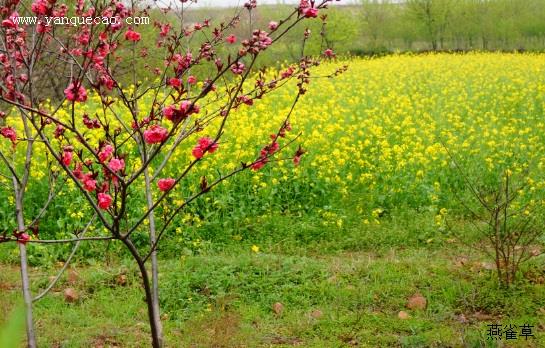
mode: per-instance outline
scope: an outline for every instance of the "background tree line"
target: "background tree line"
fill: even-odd
[[[361,19],[360,25],[362,37],[371,50],[468,50],[542,50],[545,46],[545,1],[541,0],[408,0],[404,2],[369,0],[362,0],[360,8],[355,15]]]
[[[541,51],[545,49],[545,1],[541,0],[360,0],[359,5],[333,6],[328,12],[329,24],[327,29],[326,42],[316,40],[308,45],[311,52],[318,53],[326,46],[332,46],[338,54],[350,53],[360,55],[402,51],[453,50],[518,50]],[[261,19],[278,17],[290,10],[294,6],[286,5],[264,6],[253,14],[255,27],[267,26]],[[293,37],[284,39],[284,44],[277,47],[268,54],[272,59],[283,56],[283,51],[287,51],[289,56],[297,56],[301,48],[296,42],[300,42]],[[229,10],[200,9],[194,11],[195,17],[202,16],[204,12],[208,17],[217,18],[228,14]],[[317,37],[320,30],[321,22],[317,20],[308,27]]]

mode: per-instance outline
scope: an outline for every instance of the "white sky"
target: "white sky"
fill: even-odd
[[[197,4],[199,6],[205,6],[210,7],[214,6],[218,7],[243,5],[246,1],[244,0],[199,0]],[[298,1],[288,0],[258,0],[258,4],[263,4],[270,3],[274,4],[279,3],[295,3]]]
[[[201,7],[218,7],[237,6],[241,6],[248,0],[198,0],[199,3],[191,5],[192,8]],[[300,0],[257,0],[258,4],[297,4]],[[343,0],[338,4],[347,4],[356,2],[358,0]]]

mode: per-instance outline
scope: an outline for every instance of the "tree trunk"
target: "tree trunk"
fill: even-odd
[[[22,243],[19,243],[20,259],[20,266],[22,289],[25,307],[26,321],[27,346],[30,348],[36,348],[36,341],[33,323],[32,298],[28,273],[28,263],[26,245]],[[25,227],[23,211],[23,194],[20,186],[16,178],[13,176],[13,184],[15,193],[16,215],[19,233],[24,233],[26,229]]]
[[[28,268],[26,248],[25,244],[19,243],[19,247],[20,253],[22,287],[25,306],[26,321],[27,346],[30,348],[36,348],[36,343],[35,334],[33,324],[32,297],[30,290],[30,283],[28,275]]]
[[[145,291],[149,322],[151,331],[152,343],[152,348],[162,348],[162,343],[159,337],[159,333],[157,325],[159,318],[156,317],[153,304],[153,296],[149,278],[145,264],[138,252],[138,251],[130,239],[127,238],[122,240],[129,250],[134,259],[137,263],[142,277],[142,284]]]
[[[158,265],[157,254],[156,247],[151,251],[151,255],[152,287],[153,308],[156,320],[157,318],[156,324],[158,331],[159,338],[162,345],[163,337],[163,333],[160,315],[159,292]],[[155,245],[156,239],[156,229],[153,209],[148,216],[150,236],[150,245],[153,249]],[[147,167],[144,172],[145,178],[147,203],[150,210],[153,206],[153,202],[149,172]]]

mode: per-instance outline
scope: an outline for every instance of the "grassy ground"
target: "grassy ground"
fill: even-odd
[[[252,252],[249,246],[229,246],[220,251],[213,251],[161,261],[162,304],[167,347],[180,347],[465,347],[497,346],[487,339],[487,325],[494,323],[522,325],[531,324],[536,337],[527,341],[519,338],[501,346],[545,347],[545,291],[542,262],[539,258],[524,268],[516,288],[509,291],[498,289],[495,284],[493,266],[477,254],[445,237],[425,240],[414,239],[416,226],[400,224],[389,218],[383,224],[361,231],[349,230],[335,243],[338,247],[333,249],[328,241],[286,248],[280,243],[261,244],[259,253]],[[34,306],[40,347],[148,347],[148,325],[137,270],[126,260],[114,259],[108,264],[101,263],[73,266],[52,293]],[[14,265],[0,265],[0,322],[20,296],[17,269]],[[60,265],[46,271],[34,269],[31,275],[35,290],[46,285],[47,279]],[[427,299],[427,307],[423,310],[411,310],[406,307],[408,299],[418,293]],[[74,303],[66,303],[64,296],[65,288],[74,288],[80,298]],[[405,311],[409,318],[399,319],[399,311]],[[373,245],[370,233],[375,233],[378,245]]]

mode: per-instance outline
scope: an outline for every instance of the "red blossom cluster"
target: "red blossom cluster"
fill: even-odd
[[[19,15],[15,10],[9,17],[3,20],[1,24],[2,26],[3,27],[7,29],[16,29],[18,26],[17,21],[18,23],[17,19],[19,16]]]
[[[180,103],[180,106],[170,105],[163,109],[163,114],[166,119],[174,123],[180,122],[182,120],[193,114],[196,114],[200,112],[199,106],[194,104],[191,101],[185,100]]]
[[[103,144],[97,152],[97,159],[96,163],[102,167],[102,180],[98,172],[94,170],[93,162],[89,159],[81,161],[74,161],[74,151],[72,147],[68,146],[64,148],[61,158],[61,163],[67,168],[73,168],[71,172],[75,178],[79,181],[83,190],[89,193],[96,192],[98,207],[103,210],[109,209],[112,202],[112,197],[108,192],[111,186],[118,187],[118,179],[117,175],[123,175],[125,168],[125,159],[115,155],[115,148],[110,144]],[[77,156],[81,158],[81,153]],[[84,168],[89,171],[84,172]]]
[[[264,50],[269,47],[273,43],[272,39],[267,32],[257,29],[253,31],[251,39],[242,41],[242,44],[244,48],[239,51],[239,55],[243,56],[247,53],[254,54],[254,55]]]
[[[204,155],[206,153],[213,153],[217,150],[219,146],[218,143],[209,137],[203,137],[198,140],[198,141],[195,147],[193,148],[192,152],[193,156],[197,159],[201,159]]]
[[[90,119],[88,115],[86,114],[84,114],[82,120],[85,126],[89,129],[97,129],[102,128],[98,119]]]
[[[231,71],[236,75],[240,75],[244,72],[245,68],[245,64],[239,61],[236,61],[231,67]]]
[[[87,92],[85,88],[80,84],[82,83],[76,83],[72,82],[64,91],[66,99],[73,102],[85,102],[87,99]]]
[[[17,136],[15,131],[11,126],[7,126],[0,129],[0,135],[1,135],[5,138],[10,140],[11,141],[13,145],[15,145],[17,140]]]
[[[301,15],[307,18],[316,18],[318,15],[318,9],[314,7],[314,1],[305,0],[301,0],[300,3],[299,7],[299,11]]]
[[[66,166],[70,166],[70,165],[72,162],[73,158],[73,154],[72,150],[65,149],[62,156],[62,163]]]
[[[31,6],[31,10],[37,15],[47,15],[51,8],[51,7],[48,1],[44,0],[36,0]]]
[[[278,134],[270,134],[271,142],[265,146],[260,150],[260,155],[258,159],[251,165],[251,170],[257,171],[261,169],[269,162],[269,158],[273,155],[280,149],[279,138],[285,138],[287,133],[292,130],[291,124],[286,120],[278,133]]]
[[[129,41],[136,42],[140,41],[141,37],[141,34],[135,31],[131,28],[129,28],[125,34],[125,39]]]
[[[0,72],[2,87],[0,90],[0,96],[7,100],[23,104],[29,102],[24,94],[20,92],[17,86],[20,83],[24,83],[28,80],[28,76],[24,68],[27,60],[30,54],[27,45],[27,33],[25,29],[19,26],[17,19],[19,15],[16,9],[18,1],[7,1],[7,5],[3,7],[0,4],[1,13],[5,14],[9,14],[1,23],[3,34],[3,46],[0,52]]]
[[[169,132],[166,128],[162,127],[159,125],[152,125],[151,127],[147,129],[144,133],[144,139],[147,144],[158,144],[164,142],[168,137]]]
[[[112,198],[109,194],[100,192],[97,197],[98,197],[98,204],[99,208],[105,210],[109,209],[112,203]]]

